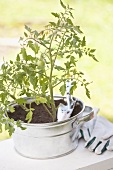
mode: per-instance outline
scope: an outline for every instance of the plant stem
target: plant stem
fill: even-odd
[[[54,118],[52,114],[44,103],[42,103],[42,104],[45,109],[49,114],[52,118],[54,122]]]
[[[53,66],[54,66],[52,58],[51,49],[53,39],[55,34],[53,34],[52,38],[51,38],[49,50],[50,60],[50,72],[49,85],[50,97],[51,101],[52,113],[53,120],[55,121],[56,117],[56,110],[54,100],[53,91],[52,80]]]

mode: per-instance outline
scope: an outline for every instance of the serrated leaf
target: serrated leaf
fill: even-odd
[[[37,85],[37,77],[35,77],[31,75],[32,76],[28,76],[30,77],[30,82],[33,86],[34,89],[36,89]]]
[[[67,18],[67,22],[71,25],[73,25],[72,21],[70,20],[72,19]]]
[[[85,37],[84,35],[82,42],[82,46],[86,46],[86,42]]]
[[[23,37],[20,37],[19,41],[23,41]]]
[[[21,48],[21,53],[22,55],[24,60],[27,61],[27,56],[26,49],[25,48]]]
[[[24,33],[25,37],[28,37],[27,33],[25,31]]]
[[[35,30],[34,33],[34,34],[37,38],[39,34],[38,31]]]
[[[8,107],[10,112],[13,113],[15,110],[16,109],[12,106],[10,106]]]
[[[49,22],[52,26],[56,26],[56,23],[54,22]]]
[[[66,7],[62,1],[60,0],[60,3],[63,8],[66,9]]]
[[[72,13],[73,12],[69,11],[71,17],[74,18]]]
[[[91,49],[90,52],[91,53],[95,52],[97,50],[95,49]]]
[[[61,95],[64,96],[66,89],[66,85],[65,84],[61,86],[59,90],[60,90]]]
[[[70,55],[67,55],[66,58],[70,58]]]
[[[62,67],[60,66],[55,66],[55,69],[59,70],[58,71],[62,70],[66,70]]]
[[[65,44],[67,45],[65,46],[69,45],[69,43],[71,39],[71,37],[70,37],[68,39],[67,37]]]
[[[13,64],[13,62],[14,61],[10,60],[10,64]]]
[[[20,61],[20,58],[19,53],[16,58],[16,61]]]
[[[70,56],[70,62],[74,64],[76,64],[75,61],[75,57],[74,56]]]
[[[75,26],[75,30],[79,33],[83,33],[80,28],[80,26]]]
[[[80,51],[78,53],[80,59],[82,56],[82,51]]]
[[[26,128],[21,126],[21,128],[20,126],[21,130],[26,130]]]
[[[77,85],[76,82],[73,82],[72,85],[73,85],[70,90],[70,94],[72,95],[75,89],[76,90],[77,89]]]
[[[18,98],[20,99],[16,99],[16,101],[18,104],[22,104],[26,103],[26,100],[23,98]]]
[[[92,57],[95,61],[99,62],[94,55]]]
[[[26,25],[25,24],[25,29],[29,32],[31,33],[31,28]]]
[[[26,128],[21,125],[22,121],[20,120],[16,121],[17,128],[18,127],[22,128],[20,129],[22,130],[26,130]]]
[[[28,61],[34,61],[34,57],[33,57],[30,55],[28,55],[27,58]]]
[[[66,67],[66,69],[69,69],[70,67],[70,62],[68,60],[67,63],[64,63]]]
[[[9,124],[7,122],[5,125],[5,129],[6,131],[9,127]]]
[[[15,129],[13,126],[9,126],[8,131],[8,132],[10,136],[14,133]]]
[[[43,97],[37,96],[36,97],[36,102],[39,103],[47,103],[47,99]]]
[[[59,18],[59,14],[57,13],[52,12],[51,14],[56,17]]]
[[[35,48],[33,42],[32,41],[28,41],[28,45],[35,53]]]
[[[26,120],[28,120],[28,124],[32,119],[33,112],[31,110],[27,113],[25,121]]]
[[[91,97],[90,96],[90,92],[86,86],[85,88],[87,97],[90,99]]]

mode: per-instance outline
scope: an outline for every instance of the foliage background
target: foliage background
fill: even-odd
[[[90,81],[94,81],[89,87],[91,94],[91,101],[85,95],[85,91],[82,90],[81,87],[76,91],[75,91],[74,95],[80,98],[84,101],[86,105],[90,105],[94,107],[99,107],[100,111],[99,113],[108,119],[113,122],[113,112],[112,114],[113,106],[113,76],[112,72],[113,68],[113,21],[112,17],[113,5],[113,1],[111,0],[65,0],[62,2],[70,4],[74,9],[73,13],[75,17],[75,24],[80,26],[86,36],[87,44],[92,48],[96,48],[96,57],[100,62],[96,62],[91,59],[87,61],[86,57],[81,59],[79,66],[81,71],[85,72],[86,78]],[[7,60],[12,59],[16,56],[16,54],[19,50],[19,46],[17,43],[19,37],[23,35],[24,29],[25,24],[33,28],[39,30],[46,24],[51,20],[54,19],[51,14],[52,11],[57,12],[61,9],[60,5],[59,0],[16,0],[0,0],[0,59],[1,62],[3,57]],[[0,135],[0,139],[3,139],[7,137],[6,131]]]

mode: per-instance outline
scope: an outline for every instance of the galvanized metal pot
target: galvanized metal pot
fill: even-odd
[[[38,159],[46,159],[59,157],[70,153],[75,150],[78,145],[78,134],[80,127],[84,121],[87,121],[91,119],[93,115],[93,111],[92,108],[86,107],[84,105],[82,101],[78,99],[77,99],[82,108],[81,112],[65,121],[49,123],[39,124],[31,124],[23,123],[23,127],[25,127],[28,129],[24,130],[19,129],[21,128],[16,128],[15,132],[13,135],[14,145],[17,152],[22,155],[26,157]],[[88,113],[87,115],[83,117],[83,112],[84,108]]]

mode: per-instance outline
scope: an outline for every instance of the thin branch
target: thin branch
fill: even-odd
[[[27,39],[23,41],[26,42],[28,40],[33,40],[43,46],[49,50],[49,48],[43,43],[39,41],[34,38],[27,38]]]
[[[43,102],[42,105],[43,105],[45,109],[53,119],[54,122],[54,118],[52,114]]]

